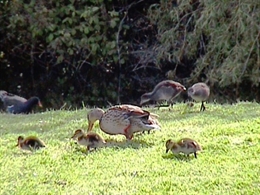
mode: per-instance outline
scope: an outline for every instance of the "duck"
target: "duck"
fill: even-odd
[[[157,84],[151,92],[144,93],[141,97],[140,106],[141,104],[141,106],[147,102],[151,101],[155,101],[157,102],[161,100],[166,100],[170,107],[171,106],[173,105],[173,99],[177,97],[181,92],[186,91],[186,90],[185,86],[184,86],[178,82],[171,80],[163,80]]]
[[[0,90],[0,99],[3,100],[3,98],[7,93],[8,95],[8,92],[4,90]]]
[[[41,148],[46,147],[45,143],[37,137],[35,136],[31,136],[24,138],[23,136],[19,136],[17,140],[18,140],[17,143],[16,147],[17,145],[20,149],[25,150],[27,150],[32,151],[37,150]]]
[[[170,149],[174,154],[183,153],[188,155],[193,153],[195,158],[197,158],[197,153],[198,151],[202,151],[202,147],[198,144],[198,142],[190,138],[183,138],[176,142],[171,139],[170,139],[166,141],[166,152],[167,154]]]
[[[157,119],[158,115],[149,112],[137,106],[126,104],[116,105],[109,108],[105,111],[99,108],[96,108],[89,111],[87,116],[88,122],[88,132],[90,132],[93,128],[94,123],[98,120],[100,129],[104,132],[110,135],[116,135],[121,134],[125,136],[127,140],[131,140],[134,133],[139,132],[148,131],[152,129],[156,129],[161,130]]]
[[[208,100],[210,94],[210,90],[209,86],[205,83],[201,82],[197,82],[199,83],[196,83],[190,87],[189,87],[187,91],[188,91],[188,96],[192,98],[194,100],[200,102],[202,102],[201,105],[200,111],[205,111],[206,108],[204,104],[205,101]]]
[[[7,112],[9,113],[16,114],[26,114],[30,113],[35,105],[38,105],[39,107],[43,107],[42,106],[41,102],[39,98],[35,96],[30,98],[24,102],[22,102],[8,106],[7,108]]]
[[[13,106],[19,105],[27,101],[28,100],[20,96],[9,93],[7,91],[1,90],[0,93],[0,99],[1,99],[3,103],[5,108],[6,108],[9,106],[15,105]]]
[[[88,151],[92,148],[95,149],[99,147],[103,147],[106,143],[106,141],[98,134],[94,132],[90,132],[86,133],[81,129],[77,129],[76,131],[75,129],[74,135],[70,138],[77,140],[77,142],[79,145],[83,145],[87,147],[87,151]]]

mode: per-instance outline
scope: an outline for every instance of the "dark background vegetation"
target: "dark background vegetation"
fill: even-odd
[[[222,102],[233,102],[237,100],[254,100],[259,101],[260,59],[260,1],[252,0],[245,1],[229,0],[223,1],[201,0],[184,0],[180,1],[154,0],[145,1],[121,0],[116,1],[108,0],[11,0],[0,0],[0,89],[28,98],[34,95],[39,96],[46,107],[59,108],[65,103],[70,106],[81,107],[83,103],[90,106],[104,106],[109,104],[124,103],[138,104],[140,97],[144,92],[151,91],[155,84],[164,79],[171,79],[181,82],[187,87],[198,81],[204,81],[210,85],[212,93],[212,99]]]

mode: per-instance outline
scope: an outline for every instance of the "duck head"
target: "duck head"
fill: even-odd
[[[147,102],[149,102],[152,94],[151,92],[147,93],[146,93],[141,96],[140,106],[141,106]]]
[[[96,121],[101,119],[104,113],[104,111],[103,110],[99,108],[96,108],[88,112],[87,118],[88,120],[88,128],[87,132],[91,131],[93,128],[94,124]]]
[[[174,141],[170,139],[166,141],[166,153],[168,153],[168,151],[173,149],[176,148],[177,148],[177,143]]]
[[[74,135],[70,138],[75,139],[76,139],[80,137],[85,135],[84,131],[81,129],[77,129],[74,133]]]
[[[3,90],[0,90],[0,98],[3,102],[4,97],[8,94],[8,92]]]
[[[24,139],[24,137],[23,136],[19,136],[17,139],[17,144],[14,146],[19,146],[23,143]]]

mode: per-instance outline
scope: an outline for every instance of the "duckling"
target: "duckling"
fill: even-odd
[[[202,149],[200,145],[195,140],[188,138],[184,138],[182,139],[181,139],[177,142],[174,141],[170,139],[166,141],[166,152],[167,154],[170,149],[174,154],[182,153],[187,154],[188,157],[192,152],[194,155],[196,159],[197,157],[197,151],[201,151]]]
[[[188,96],[192,98],[192,99],[196,101],[200,101],[202,102],[201,106],[200,111],[205,111],[206,107],[205,108],[204,103],[209,97],[210,93],[210,89],[208,85],[202,82],[201,82],[194,84],[192,87],[188,88]]]
[[[94,132],[88,132],[86,135],[82,129],[77,129],[74,133],[74,135],[70,138],[77,140],[78,144],[82,145],[87,146],[87,151],[88,151],[92,148],[96,149],[96,148],[104,146],[106,143],[104,139],[101,136]]]
[[[18,139],[17,145],[20,149],[27,150],[31,151],[39,149],[46,146],[43,141],[38,138],[34,136],[30,136],[26,138],[22,137],[24,136],[19,136]]]

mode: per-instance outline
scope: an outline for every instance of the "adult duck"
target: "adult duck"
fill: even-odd
[[[186,89],[183,85],[178,82],[177,82],[170,80],[165,80],[158,83],[151,92],[146,93],[141,96],[140,106],[147,102],[151,101],[155,101],[157,102],[162,100],[166,100],[170,107],[173,103],[173,99],[177,97],[181,92],[186,90]]]
[[[27,101],[28,100],[24,98],[17,95],[16,95],[9,93],[6,91],[1,90],[0,93],[0,98],[4,105],[5,109],[9,106],[15,105],[15,106],[19,104],[23,103]]]
[[[118,105],[110,107],[107,111],[105,111],[99,108],[94,109],[90,111],[87,116],[89,125],[88,128],[88,132],[92,130],[95,121],[99,120],[99,125],[101,130],[106,133],[112,135],[123,134],[127,139],[131,140],[134,133],[139,132],[148,131],[152,129],[160,129],[159,122],[158,124],[157,118],[158,116],[142,109],[140,107],[126,104],[122,105]]]
[[[17,114],[26,114],[30,113],[35,105],[39,105],[37,106],[42,107],[42,105],[40,99],[37,97],[32,97],[27,100],[28,101],[18,103],[16,104],[11,105],[7,107],[7,111],[8,113]]]

